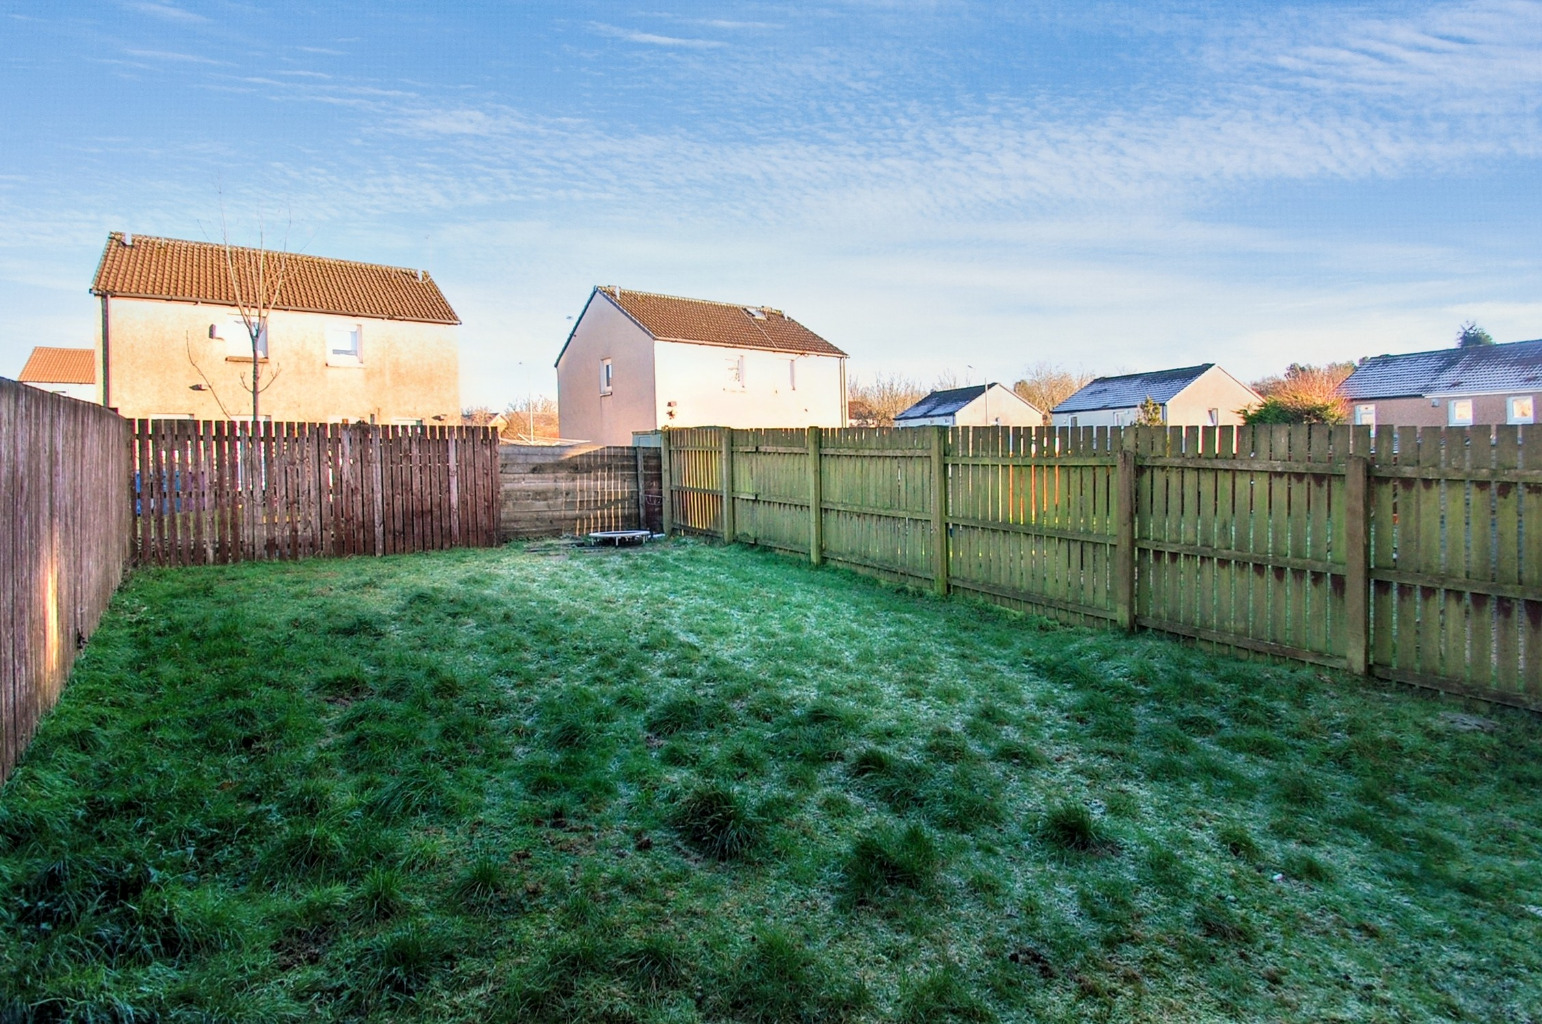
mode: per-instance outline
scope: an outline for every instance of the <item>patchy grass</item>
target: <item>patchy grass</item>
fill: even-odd
[[[799,1021],[854,1020],[1527,1020],[1542,1000],[1542,723],[1521,713],[1474,705],[1494,731],[1459,728],[1439,701],[1310,669],[1238,661],[1165,640],[1074,629],[964,601],[944,602],[762,553],[681,542],[639,551],[550,557],[513,550],[138,573],[122,591],[0,802],[0,1020],[408,1020]]]

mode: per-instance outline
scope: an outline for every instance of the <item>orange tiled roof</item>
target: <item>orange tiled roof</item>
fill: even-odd
[[[94,384],[96,380],[95,370],[96,354],[94,349],[35,346],[17,379],[22,382],[76,384]]]
[[[807,353],[845,357],[846,353],[778,310],[633,291],[606,286],[599,289],[659,340],[679,341],[795,353]]]
[[[237,293],[232,284],[232,264],[241,287],[241,298],[251,305],[261,290],[272,291],[275,281],[281,282],[271,308],[458,325],[459,319],[427,272],[306,255],[236,247],[219,244],[133,235],[131,244],[126,244],[123,233],[111,232],[91,289],[94,294],[237,305]]]

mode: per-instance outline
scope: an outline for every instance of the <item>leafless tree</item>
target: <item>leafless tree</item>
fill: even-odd
[[[233,299],[250,345],[252,357],[252,377],[249,385],[242,377],[244,387],[251,393],[252,424],[260,423],[260,396],[278,378],[277,366],[265,385],[262,381],[262,365],[267,356],[267,335],[270,315],[280,302],[288,271],[287,227],[283,242],[277,251],[268,250],[264,226],[260,222],[257,247],[239,247],[232,244],[222,208],[221,218],[222,240],[227,273]]]
[[[898,374],[877,374],[869,381],[863,381],[855,376],[851,377],[848,387],[848,416],[854,426],[892,426],[896,415],[915,403],[932,390],[915,379]]]
[[[1025,368],[1023,375],[1013,386],[1014,391],[1022,398],[1040,410],[1045,419],[1045,425],[1049,425],[1051,410],[1095,378],[1095,374],[1083,369],[1069,369],[1043,360]]]

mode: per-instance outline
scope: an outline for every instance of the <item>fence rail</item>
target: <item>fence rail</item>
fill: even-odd
[[[130,553],[131,515],[128,488],[128,423],[107,410],[0,379],[0,493],[5,499],[5,514],[0,519],[0,782],[4,781],[30,740],[42,715],[56,702],[79,650],[95,627],[122,576]]]
[[[772,547],[947,592],[959,590],[1076,623],[1152,628],[1250,655],[1261,654],[1320,664],[1542,710],[1542,452],[1523,428],[1351,428],[1312,425],[1231,428],[961,428],[806,430],[671,429],[665,437],[666,528]]]
[[[142,564],[183,565],[316,556],[377,555],[495,544],[498,538],[499,487],[496,431],[479,427],[419,427],[301,423],[246,424],[222,421],[135,420],[132,467],[135,557]]]

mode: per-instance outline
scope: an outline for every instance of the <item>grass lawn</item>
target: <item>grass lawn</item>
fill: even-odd
[[[681,542],[629,553],[490,551],[139,572],[121,592],[0,803],[0,1020],[377,1019],[447,1021],[1537,1020],[1542,1009],[1542,720],[1517,712],[1377,688],[1321,670],[1233,661],[1165,640],[1067,628],[966,601],[941,601],[759,552]]]

